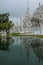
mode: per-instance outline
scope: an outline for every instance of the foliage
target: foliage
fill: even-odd
[[[9,21],[9,13],[4,13],[6,14],[0,14],[0,29],[2,29],[5,30],[3,29],[8,30],[13,26],[12,21]]]
[[[0,14],[0,22],[5,23],[3,22],[9,21],[9,13],[4,13],[6,14]]]
[[[20,33],[13,33],[12,36],[20,36]]]

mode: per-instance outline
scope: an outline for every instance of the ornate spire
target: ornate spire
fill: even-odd
[[[29,11],[29,0],[27,3],[27,11]]]
[[[39,3],[39,8],[40,6],[40,1]]]
[[[27,22],[28,23],[30,19],[30,15],[29,6],[29,0],[27,3],[27,7],[25,17],[25,19]]]
[[[29,6],[29,2],[27,2],[27,7],[25,17],[24,15],[23,25],[25,32],[29,30],[30,26],[30,17]]]

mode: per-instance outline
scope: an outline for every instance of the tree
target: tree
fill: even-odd
[[[4,13],[6,14],[0,14],[0,22],[3,23],[7,21],[9,21],[9,13]]]
[[[6,30],[6,31],[10,30],[12,26],[13,26],[15,25],[11,22],[13,21],[9,21],[9,13],[4,13],[6,14],[0,14],[0,30]]]

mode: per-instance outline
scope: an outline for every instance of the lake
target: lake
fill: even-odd
[[[28,36],[18,36],[16,37],[11,37],[3,38],[5,37],[1,38],[0,39],[0,65],[43,65],[43,38],[39,38]]]

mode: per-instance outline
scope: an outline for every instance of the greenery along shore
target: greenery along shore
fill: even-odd
[[[43,38],[43,35],[41,35],[29,34],[17,33],[8,34],[10,33],[6,34],[5,38],[6,37],[8,37],[15,36],[13,37],[18,36],[31,36],[41,38]],[[2,37],[1,34],[0,32],[0,37]]]
[[[43,38],[43,35],[41,35],[29,34],[17,33],[13,33],[12,36],[32,36],[40,38]]]

